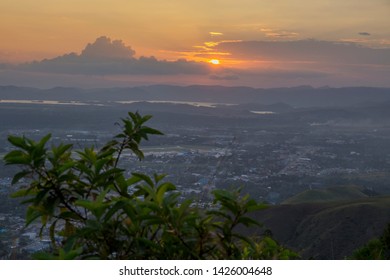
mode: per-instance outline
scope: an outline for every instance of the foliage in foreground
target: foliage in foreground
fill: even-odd
[[[148,135],[157,135],[163,133],[144,125],[151,117],[129,112],[127,119],[122,119],[122,131],[100,149],[89,147],[75,151],[71,144],[61,144],[46,148],[51,136],[47,135],[37,142],[25,137],[9,136],[8,140],[16,149],[8,153],[4,158],[8,165],[20,165],[22,170],[13,177],[13,185],[23,179],[29,182],[12,196],[25,198],[24,202],[28,205],[26,216],[26,226],[40,219],[41,231],[48,230],[50,235],[52,247],[52,251],[39,254],[38,258],[61,259],[282,259],[297,258],[296,254],[280,246],[269,237],[250,237],[239,234],[238,227],[261,226],[258,222],[248,217],[248,213],[265,207],[247,196],[241,197],[239,191],[214,190],[214,205],[208,209],[200,209],[190,200],[179,201],[180,194],[174,185],[163,180],[165,175],[148,176],[144,174],[134,173],[126,179],[124,170],[118,167],[124,152],[132,152],[141,160],[144,156],[139,146],[142,140],[148,140]]]
[[[367,244],[360,248],[355,251],[351,257],[351,259],[360,260],[390,260],[390,224],[388,224],[381,236],[377,238],[370,240]]]

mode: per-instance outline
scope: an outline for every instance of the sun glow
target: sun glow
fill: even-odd
[[[208,61],[210,62],[209,63],[213,64],[214,65],[219,65],[220,64],[220,60],[216,59],[212,59]]]

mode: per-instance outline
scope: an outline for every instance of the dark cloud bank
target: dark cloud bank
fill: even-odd
[[[235,57],[241,57],[247,59],[260,59],[269,60],[292,61],[309,61],[327,63],[334,63],[339,64],[343,63],[352,64],[367,64],[390,65],[390,48],[379,49],[364,47],[355,43],[349,42],[343,42],[321,41],[309,39],[310,40],[286,41],[253,41],[231,42],[226,42],[222,43],[217,46],[218,51],[233,53]]]
[[[80,55],[73,53],[67,54],[51,59],[46,59],[38,62],[26,63],[17,67],[22,70],[35,71],[68,74],[101,75],[160,75],[183,74],[207,74],[209,70],[207,64],[183,60],[171,61],[159,60],[154,57],[146,57],[134,58],[135,52],[131,47],[125,45],[122,41],[118,40],[111,41],[108,37],[102,36],[93,43],[87,45]]]

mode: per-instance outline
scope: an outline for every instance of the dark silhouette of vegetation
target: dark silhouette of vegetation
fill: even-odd
[[[390,260],[390,224],[388,224],[381,236],[377,238],[371,240],[365,245],[354,252],[351,259],[364,260]]]
[[[180,194],[174,185],[164,180],[164,175],[156,174],[152,176],[136,173],[126,178],[124,170],[118,167],[124,153],[131,152],[141,160],[145,157],[139,146],[142,140],[148,140],[149,135],[161,135],[159,131],[144,125],[152,117],[130,112],[127,118],[122,119],[121,132],[101,148],[87,147],[82,150],[74,151],[72,145],[64,143],[47,148],[51,135],[47,135],[37,142],[25,137],[9,136],[8,140],[16,149],[10,152],[4,157],[6,164],[19,165],[22,169],[13,177],[13,185],[23,178],[26,183],[12,197],[22,197],[28,206],[26,216],[26,225],[40,221],[41,231],[48,230],[51,240],[52,249],[48,252],[42,252],[35,257],[49,259],[284,259],[299,258],[296,254],[282,247],[269,236],[251,237],[240,234],[239,227],[262,226],[246,214],[267,207],[246,196],[241,196],[240,191],[213,190],[214,204],[208,209],[200,209],[190,200],[179,201]]]

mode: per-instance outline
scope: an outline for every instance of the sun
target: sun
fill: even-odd
[[[209,63],[213,64],[214,65],[219,65],[220,64],[220,60],[216,59],[212,59],[208,61],[210,62]]]

